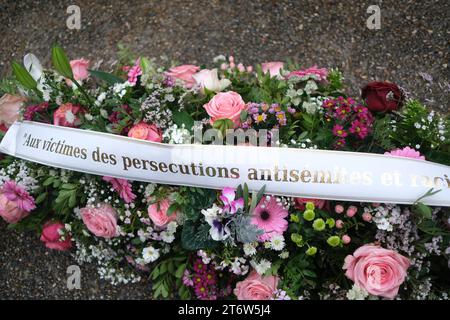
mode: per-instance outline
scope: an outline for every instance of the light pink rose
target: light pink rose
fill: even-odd
[[[36,207],[34,200],[30,194],[23,188],[21,186],[17,185],[15,181],[11,180],[4,183],[0,190],[0,215],[6,222],[11,223],[16,223],[28,216],[30,212]]]
[[[148,124],[144,122],[140,122],[132,127],[128,132],[128,136],[133,138],[151,141],[156,142],[162,142],[162,133],[161,131],[156,125],[152,124]]]
[[[71,66],[75,81],[76,80],[84,80],[84,79],[88,78],[89,74],[88,70],[89,66],[89,60],[84,59],[82,58],[83,59],[71,60],[70,62],[70,66]]]
[[[102,237],[108,239],[115,237],[117,234],[117,213],[115,209],[110,205],[103,202],[100,206],[82,208],[80,212],[82,219],[88,230],[98,237]]]
[[[410,264],[409,259],[392,250],[385,249],[379,246],[369,244],[358,248],[353,254],[346,257],[343,268],[347,272],[344,274],[358,286],[365,289],[369,293],[376,296],[380,296],[392,299],[398,294],[399,287],[404,281],[407,275],[407,270]]]
[[[240,117],[241,111],[246,109],[246,105],[241,97],[238,93],[231,91],[227,92],[221,92],[215,95],[208,103],[203,106],[208,114],[211,118],[211,124],[220,119],[229,119],[234,122],[235,126],[239,125],[240,121]]]
[[[169,201],[165,199],[156,203],[152,204],[148,207],[148,214],[150,218],[156,226],[161,227],[165,227],[169,222],[174,221],[176,220],[177,216],[177,212],[173,212],[171,215],[167,215],[167,211],[171,205]]]
[[[181,80],[184,84],[184,88],[185,87],[189,89],[193,87],[196,83],[195,78],[194,80],[193,75],[199,71],[200,67],[193,65],[179,65],[181,66],[174,67],[170,69],[166,73],[166,75],[171,77],[177,79]]]
[[[269,62],[263,63],[261,64],[262,68],[262,71],[265,73],[269,72],[269,73],[271,77],[280,76],[281,69],[283,69],[284,65],[284,63],[283,62],[275,61],[273,62]]]
[[[234,292],[238,300],[268,300],[272,298],[277,287],[278,286],[279,278],[275,276],[265,276],[263,277],[253,270],[246,279],[237,283]]]
[[[60,222],[54,222],[48,221],[43,227],[41,235],[40,240],[44,242],[47,248],[52,249],[63,251],[70,249],[72,245],[71,238],[69,235],[65,235],[65,240],[61,240],[61,236],[59,232],[64,229],[64,225]]]
[[[0,124],[1,124],[8,128],[16,121],[18,120],[20,110],[27,98],[12,95],[8,94],[4,94],[0,99]]]
[[[78,127],[81,123],[80,119],[77,115],[83,110],[80,106],[69,103],[65,103],[60,106],[53,114],[53,119],[54,125],[60,126],[71,127]]]

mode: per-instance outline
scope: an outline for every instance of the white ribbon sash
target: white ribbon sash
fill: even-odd
[[[423,200],[426,204],[440,206],[450,206],[450,167],[426,161],[373,154],[335,151],[269,147],[201,145],[173,145],[150,142],[111,134],[24,121],[14,123],[7,132],[0,145],[0,151],[16,157],[50,166],[98,175],[141,181],[173,185],[180,185],[219,189],[226,187],[236,187],[240,184],[247,183],[250,190],[257,191],[265,185],[267,193],[288,196],[349,201],[411,204],[432,188],[442,191]]]

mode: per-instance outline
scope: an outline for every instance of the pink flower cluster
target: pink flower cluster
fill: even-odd
[[[287,77],[289,78],[294,76],[299,77],[311,76],[315,77],[318,81],[322,81],[323,82],[327,80],[328,72],[329,71],[325,68],[320,68],[319,69],[317,65],[315,65],[311,67],[303,70],[299,70],[290,72]]]
[[[336,149],[340,149],[345,146],[349,138],[354,138],[358,140],[363,140],[369,135],[374,119],[370,111],[362,105],[356,103],[355,99],[340,97],[333,99],[328,99],[323,102],[322,106],[325,111],[325,117],[327,121],[334,124],[332,130],[333,134],[336,138],[335,145],[334,145]]]
[[[183,280],[183,283],[187,286],[192,287],[197,298],[201,300],[217,300],[219,293],[217,282],[217,276],[216,272],[213,267],[203,263],[202,259],[197,258],[193,265],[193,274],[185,273]]]
[[[35,105],[27,106],[26,108],[23,116],[24,120],[32,121],[36,115],[38,115],[44,112],[48,109],[49,104],[48,102],[44,102],[37,105]],[[37,119],[35,120],[39,120],[41,119]]]

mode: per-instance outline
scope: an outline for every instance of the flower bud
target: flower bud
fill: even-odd
[[[314,220],[315,216],[315,212],[312,210],[307,210],[303,213],[303,217],[306,221],[310,221]]]

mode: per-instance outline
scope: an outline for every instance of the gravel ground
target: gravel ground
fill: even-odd
[[[395,81],[434,108],[448,111],[449,92],[450,2],[446,0],[424,1],[367,1],[335,0],[295,1],[199,0],[190,2],[178,0],[147,1],[89,0],[68,1],[64,0],[32,1],[2,0],[0,6],[0,75],[8,74],[10,60],[20,60],[25,53],[32,52],[48,65],[51,44],[57,42],[62,45],[72,58],[86,57],[97,63],[102,60],[102,68],[107,70],[114,60],[118,42],[141,54],[156,57],[164,55],[179,62],[205,64],[218,54],[231,54],[246,64],[291,58],[305,67],[315,64],[325,67],[339,67],[344,73],[351,93],[357,94],[363,84],[374,79]],[[134,285],[115,287],[99,280],[94,266],[82,266],[82,289],[69,291],[66,287],[66,267],[74,263],[68,253],[49,252],[43,248],[35,234],[21,234],[8,230],[2,221],[0,225],[0,298],[43,299],[91,298],[134,299],[150,298],[150,287],[145,281]],[[67,6],[75,3],[81,8],[81,30],[69,30],[66,26]],[[381,9],[381,30],[370,30],[366,27],[367,9],[370,4],[378,4]],[[422,72],[433,78],[426,81]]]

